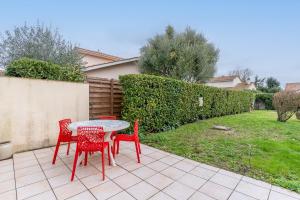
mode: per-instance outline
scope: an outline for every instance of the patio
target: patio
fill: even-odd
[[[158,150],[142,144],[142,149],[141,164],[137,163],[133,144],[120,143],[120,154],[116,156],[117,167],[114,167],[106,165],[106,180],[102,182],[101,175],[101,161],[99,153],[92,155],[87,166],[79,166],[76,171],[76,176],[74,181],[70,183],[71,169],[73,160],[75,145],[71,146],[70,156],[66,156],[66,145],[61,146],[59,153],[59,157],[55,165],[51,165],[54,147],[41,149],[17,154],[12,159],[0,161],[0,199],[10,200],[11,199],[45,199],[49,200],[56,199],[106,199],[115,200],[120,199],[124,200],[135,199],[167,200],[169,199],[214,200],[253,200],[257,199],[266,200],[300,200],[300,195],[295,193],[264,182],[200,163]]]

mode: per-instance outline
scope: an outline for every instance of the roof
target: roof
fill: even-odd
[[[300,82],[296,83],[287,83],[285,87],[285,91],[300,91]]]
[[[251,85],[255,87],[253,82],[249,83],[247,83],[243,82],[238,84],[234,87],[228,89],[239,90],[245,90],[250,89],[250,87]]]
[[[113,61],[121,60],[122,58],[115,56],[107,54],[102,52],[89,50],[87,49],[76,47],[76,49],[80,54],[93,56],[101,58],[103,58]]]
[[[238,76],[219,76],[221,77],[217,77],[211,78],[212,79],[208,80],[208,83],[212,83],[223,82],[230,82],[234,80],[236,78],[238,78]]]
[[[133,62],[137,62],[139,59],[139,57],[134,57],[132,58],[124,59],[116,61],[105,63],[100,64],[96,65],[88,66],[81,69],[85,72],[94,70],[98,69],[103,68],[114,66],[121,64]]]

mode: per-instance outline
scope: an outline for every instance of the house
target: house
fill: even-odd
[[[4,76],[4,69],[0,67],[0,76]]]
[[[300,82],[296,83],[286,83],[285,90],[286,91],[293,91],[300,92]]]
[[[237,76],[222,76],[218,77],[214,77],[207,81],[206,85],[214,87],[223,88],[234,90],[256,90],[254,83],[250,82],[244,82]]]
[[[110,79],[114,79],[118,80],[120,75],[133,74],[139,74],[140,72],[138,66],[138,57],[128,58],[123,58],[111,55],[97,51],[94,51],[77,47],[76,49],[78,52],[82,57],[84,65],[82,68],[82,70],[87,76],[92,77],[106,78]]]

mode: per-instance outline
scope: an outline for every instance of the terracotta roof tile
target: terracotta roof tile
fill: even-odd
[[[300,82],[298,83],[287,83],[285,89],[285,91],[300,91]]]
[[[93,56],[107,59],[113,61],[117,61],[122,59],[122,58],[115,56],[103,53],[98,51],[94,51],[82,48],[76,47],[76,49],[80,54],[89,55]]]
[[[224,82],[228,82],[232,81],[236,78],[238,77],[236,76],[219,76],[221,77],[216,77],[212,78],[208,81],[209,83]]]

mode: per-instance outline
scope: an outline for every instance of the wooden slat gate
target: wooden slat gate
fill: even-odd
[[[100,78],[88,77],[87,76],[87,81],[89,84],[89,101],[90,119],[95,119],[97,116],[102,115],[115,115],[119,118],[121,116],[121,112],[122,94],[121,86],[117,80]]]

